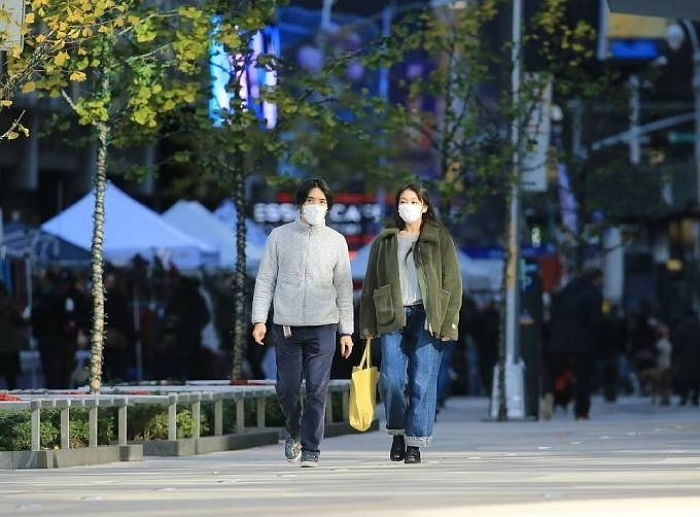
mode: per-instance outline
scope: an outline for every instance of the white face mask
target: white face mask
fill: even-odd
[[[413,223],[419,220],[422,216],[423,210],[423,206],[419,204],[412,204],[407,203],[399,205],[398,210],[399,215],[403,221],[409,224]]]
[[[313,226],[316,226],[324,224],[327,211],[327,206],[314,204],[304,205],[303,204],[301,213],[304,221]]]

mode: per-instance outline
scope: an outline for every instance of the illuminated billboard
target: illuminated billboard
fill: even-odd
[[[612,59],[626,61],[639,62],[652,61],[660,56],[662,51],[662,44],[665,38],[665,31],[669,21],[664,18],[633,15],[629,14],[612,13],[605,6],[603,10],[601,33],[602,39],[599,55],[600,59]]]
[[[242,62],[245,57],[241,55],[233,55],[227,52],[223,44],[213,41],[210,48],[210,60],[211,94],[209,104],[209,116],[216,127],[222,126],[228,116],[236,111],[230,106],[233,98],[232,90],[236,87],[229,84],[238,82],[239,93],[245,105],[245,109],[253,110],[266,125],[269,130],[277,125],[277,107],[261,100],[261,91],[264,86],[273,86],[277,84],[277,75],[276,71],[257,66],[257,58],[262,55],[279,55],[279,30],[274,26],[270,26],[261,31],[256,33],[251,40],[251,53],[246,64]],[[215,31],[218,20],[214,19]],[[239,70],[239,78],[234,77]]]

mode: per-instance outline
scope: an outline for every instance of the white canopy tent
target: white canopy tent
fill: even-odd
[[[473,259],[459,249],[457,253],[463,282],[466,292],[491,291],[496,291],[500,289],[503,270],[503,261],[499,259]],[[351,262],[351,267],[353,280],[362,280],[365,275],[372,243],[368,243],[357,251],[357,254]]]
[[[234,231],[200,203],[196,201],[188,201],[180,200],[162,215],[165,220],[188,235],[199,239],[219,250],[219,267],[226,269],[234,269],[237,257],[236,235]],[[246,262],[248,271],[255,271],[259,265],[264,251],[264,244],[255,244],[248,238],[246,246]],[[255,224],[250,221],[246,221],[249,233]]]
[[[224,200],[214,212],[214,214],[226,227],[235,232],[237,221],[237,212],[234,203],[230,200]],[[246,220],[247,238],[248,245],[256,246],[264,250],[267,239],[267,234],[263,227],[250,220]]]
[[[104,255],[107,260],[118,266],[128,265],[136,254],[151,262],[156,257],[161,259],[166,266],[171,263],[180,269],[187,270],[202,267],[216,267],[219,260],[217,249],[199,239],[190,236],[168,223],[157,213],[141,204],[110,183],[107,187],[105,205],[106,218]],[[67,209],[42,225],[42,229],[82,248],[90,249],[92,240],[95,190],[93,190]]]

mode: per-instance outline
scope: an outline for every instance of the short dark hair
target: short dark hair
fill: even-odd
[[[332,208],[334,201],[334,195],[326,181],[320,178],[313,178],[305,181],[300,185],[296,193],[296,203],[299,208],[305,203],[310,191],[314,188],[319,188],[324,194],[326,198],[328,209]]]

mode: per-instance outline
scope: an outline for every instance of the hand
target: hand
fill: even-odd
[[[448,342],[453,341],[455,340],[449,337],[442,337],[441,340],[443,342]]]
[[[352,352],[353,346],[353,342],[351,336],[345,335],[340,337],[340,352],[341,356],[345,359],[349,358]]]
[[[253,330],[252,335],[255,341],[259,345],[264,345],[263,339],[265,338],[267,330],[265,323],[255,323]]]

